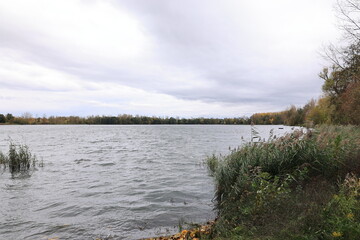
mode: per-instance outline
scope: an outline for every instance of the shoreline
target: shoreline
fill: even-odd
[[[198,240],[205,236],[207,236],[211,234],[211,230],[214,224],[215,224],[215,220],[211,221],[209,221],[204,225],[199,225],[198,227],[192,228],[188,230],[183,230],[180,232],[172,235],[156,237],[144,238],[140,239],[142,240],[181,240],[185,239],[190,240]]]

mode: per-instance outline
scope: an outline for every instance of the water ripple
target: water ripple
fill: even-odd
[[[78,240],[112,237],[114,239],[134,239],[176,232],[180,219],[198,222],[205,222],[214,217],[212,201],[213,195],[212,181],[202,163],[206,156],[215,153],[228,153],[229,147],[234,148],[242,143],[241,136],[250,137],[250,126],[244,126],[112,126],[56,126],[1,126],[0,139],[7,139],[9,135],[16,142],[24,143],[24,138],[32,151],[44,159],[45,167],[33,172],[31,177],[14,179],[8,172],[0,173],[0,201],[3,205],[0,209],[0,239],[43,239],[54,238]],[[272,126],[262,126],[258,129],[260,133],[268,134]],[[285,127],[282,133],[277,128],[274,134],[278,136],[289,130]],[[0,143],[0,151],[7,152],[6,144]]]

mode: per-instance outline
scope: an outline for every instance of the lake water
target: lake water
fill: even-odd
[[[47,239],[51,238],[68,239],[94,239],[98,238],[119,239],[136,239],[173,233],[177,231],[179,222],[193,222],[202,223],[214,218],[212,198],[214,194],[212,181],[203,162],[206,157],[213,154],[227,154],[230,148],[234,148],[250,140],[251,127],[240,125],[135,125],[128,126],[120,125],[59,125],[47,126],[0,126],[0,150],[4,153],[8,151],[9,137],[14,143],[27,144],[38,159],[43,159],[45,166],[33,172],[31,177],[14,178],[7,172],[0,173],[0,239]],[[277,136],[291,131],[290,127],[276,126],[256,126],[262,137],[267,138],[272,128]]]

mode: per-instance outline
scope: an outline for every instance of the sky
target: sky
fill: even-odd
[[[11,113],[20,117],[23,113],[31,113],[35,116],[69,116],[112,115],[125,114],[168,117],[235,117],[248,116],[257,112],[271,112],[284,110],[291,105],[302,106],[311,99],[320,97],[322,81],[317,75],[327,63],[321,56],[322,48],[339,39],[339,31],[336,25],[333,0],[168,0],[0,0],[0,113]]]

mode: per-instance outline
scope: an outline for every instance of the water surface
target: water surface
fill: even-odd
[[[128,126],[120,125],[70,125],[36,126],[0,126],[0,150],[7,153],[9,137],[16,143],[27,144],[38,157],[43,159],[45,166],[32,173],[32,177],[12,178],[8,172],[0,173],[0,239],[45,239],[58,237],[60,239],[93,239],[97,238],[122,239],[135,239],[168,234],[176,232],[178,223],[184,221],[202,223],[214,218],[213,205],[213,183],[202,161],[211,154],[227,154],[230,148],[234,148],[250,140],[251,127],[239,125],[134,125]],[[275,130],[275,134],[280,135],[292,130],[288,127],[281,129],[277,126],[256,126],[263,138],[269,137],[270,128]]]

